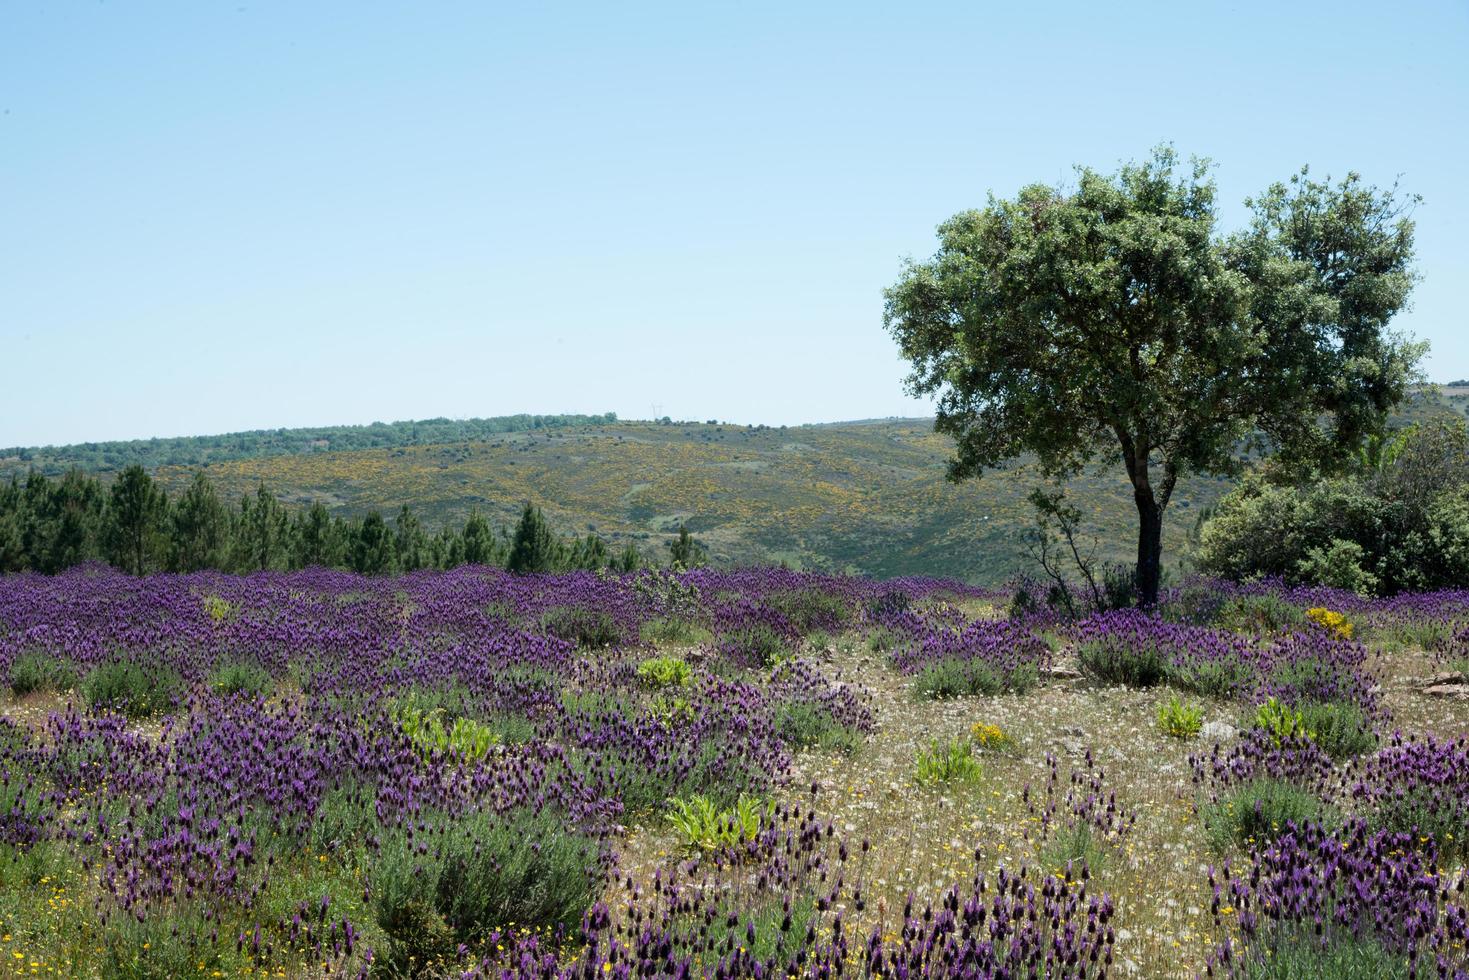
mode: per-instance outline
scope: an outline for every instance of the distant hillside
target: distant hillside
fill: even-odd
[[[443,418],[387,423],[251,431],[218,435],[161,438],[40,447],[0,449],[0,477],[33,470],[54,476],[74,467],[97,473],[113,472],[137,463],[150,470],[165,466],[200,466],[220,461],[453,442],[482,439],[502,433],[600,424],[617,420],[615,412],[602,415],[521,415],[461,420]]]
[[[538,504],[561,533],[596,531],[616,544],[632,539],[651,555],[685,520],[720,562],[778,562],[886,576],[923,573],[998,583],[1026,565],[1021,535],[1032,519],[1024,496],[1036,478],[1026,465],[957,487],[943,479],[948,440],[933,433],[928,419],[774,428],[692,423],[617,422],[596,426],[504,434],[487,440],[222,462],[205,467],[223,493],[235,498],[262,482],[298,505],[319,499],[338,514],[357,514],[374,507],[388,514],[409,503],[429,527],[462,519],[476,506],[494,521],[510,526],[524,500]],[[1125,558],[1131,546],[1135,516],[1130,491],[1120,470],[1084,479],[1078,489],[1115,559]],[[1226,485],[1218,480],[1195,480],[1180,489],[1168,534],[1175,554],[1199,507],[1215,501]],[[193,469],[167,466],[156,472],[172,492],[183,488]]]
[[[651,556],[685,520],[718,561],[736,563],[773,562],[882,576],[926,573],[995,584],[1031,566],[1022,542],[1033,517],[1024,496],[1038,478],[1026,463],[958,486],[943,479],[949,440],[932,432],[931,420],[890,420],[775,428],[706,423],[628,422],[609,416],[523,416],[462,422],[439,420],[170,440],[104,444],[9,453],[0,474],[22,475],[31,464],[63,469],[73,465],[104,473],[148,453],[172,452],[187,462],[150,466],[172,493],[182,490],[195,468],[203,468],[230,499],[252,491],[261,482],[296,505],[319,499],[338,515],[357,515],[374,508],[388,515],[409,504],[430,528],[464,519],[473,507],[502,525],[511,525],[524,500],[540,505],[560,534],[594,530],[617,546],[631,539]],[[1103,560],[1130,561],[1136,531],[1130,488],[1119,468],[1088,474],[1072,490],[1101,540]],[[1168,562],[1177,561],[1199,514],[1228,489],[1226,480],[1194,477],[1178,487],[1165,531]],[[1469,388],[1445,388],[1418,396],[1398,417],[1403,422],[1445,412],[1469,412]],[[363,439],[382,441],[369,448],[341,449]]]

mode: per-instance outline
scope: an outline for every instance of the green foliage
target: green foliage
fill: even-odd
[[[1274,593],[1240,596],[1228,601],[1218,614],[1218,622],[1222,627],[1240,632],[1259,634],[1279,633],[1306,623],[1305,613],[1299,607],[1289,603]]]
[[[1328,585],[1367,594],[1391,594],[1454,587],[1469,578],[1469,433],[1462,418],[1418,423],[1392,437],[1397,448],[1363,460],[1357,468],[1329,479],[1277,469],[1251,475],[1224,497],[1200,531],[1197,559],[1204,570],[1231,578],[1273,575],[1294,582]]]
[[[88,705],[94,708],[106,707],[118,711],[132,718],[145,718],[172,707],[181,681],[172,670],[162,667],[146,667],[133,661],[117,661],[94,668],[82,681],[82,693]]]
[[[1078,661],[1083,671],[1104,682],[1123,684],[1135,687],[1145,687],[1157,684],[1165,679],[1168,665],[1161,651],[1153,646],[1135,648],[1125,643],[1104,639],[1080,643],[1077,648]]]
[[[1370,720],[1359,707],[1348,702],[1323,702],[1309,701],[1300,705],[1295,713],[1303,729],[1320,748],[1336,759],[1344,759],[1360,755],[1374,749],[1377,744],[1377,737]]]
[[[66,691],[76,686],[77,674],[74,666],[51,655],[38,651],[26,651],[17,656],[11,664],[9,674],[9,683],[14,696],[21,697],[35,692]]]
[[[647,659],[641,662],[636,670],[639,678],[651,686],[659,688],[672,686],[685,687],[691,683],[692,671],[688,663],[678,656],[666,655]]]
[[[1314,740],[1315,733],[1307,725],[1302,711],[1291,707],[1273,697],[1257,707],[1253,721],[1255,727],[1263,730],[1269,734],[1277,746],[1301,739]]]
[[[520,520],[515,531],[507,564],[507,569],[516,574],[544,573],[557,570],[561,557],[560,545],[551,532],[540,509],[527,502],[524,506]]]
[[[852,617],[852,610],[849,604],[843,597],[818,588],[808,588],[779,592],[772,595],[765,601],[784,616],[801,634],[809,634],[816,630],[838,629]]]
[[[816,748],[851,755],[859,749],[862,743],[861,734],[837,722],[830,713],[817,705],[806,702],[795,701],[781,703],[775,708],[773,721],[776,731],[787,743],[796,748]]]
[[[914,693],[921,697],[939,699],[975,695],[993,695],[1006,692],[1027,693],[1039,683],[1039,672],[1036,667],[1027,665],[1006,674],[981,661],[955,658],[942,660],[925,666],[914,678]]]
[[[1364,569],[1365,552],[1357,542],[1333,538],[1324,546],[1312,546],[1296,564],[1296,570],[1299,580],[1354,592],[1360,595],[1371,595],[1378,587],[1379,577]]]
[[[379,828],[376,816],[375,798],[372,792],[355,782],[331,788],[323,795],[310,830],[310,846],[312,853],[341,856],[350,854],[377,833]]]
[[[169,568],[174,571],[189,572],[221,567],[227,561],[230,531],[229,515],[213,484],[200,470],[170,510],[171,535]]]
[[[1040,850],[1040,859],[1045,866],[1056,871],[1064,870],[1069,864],[1073,866],[1083,864],[1092,872],[1100,871],[1107,862],[1107,852],[1097,843],[1091,823],[1082,820],[1061,826],[1045,841]]]
[[[178,977],[208,975],[215,971],[235,973],[240,964],[232,963],[220,944],[210,941],[210,926],[196,913],[179,910],[166,917],[152,916],[141,919],[131,915],[113,915],[105,936],[100,973],[107,980],[174,980]]]
[[[876,626],[869,631],[866,638],[866,647],[870,652],[882,654],[890,652],[903,642],[904,638],[902,634],[886,626]]]
[[[695,795],[686,799],[671,800],[668,821],[678,833],[686,847],[704,850],[722,850],[738,846],[754,839],[774,814],[774,804],[741,794],[730,807],[721,809],[707,796]]]
[[[978,780],[983,775],[983,767],[974,754],[972,744],[969,740],[960,738],[943,743],[936,740],[927,748],[919,750],[915,759],[915,779],[919,784],[928,786],[970,783]]]
[[[1196,737],[1202,729],[1203,713],[1199,706],[1182,702],[1176,694],[1160,705],[1157,714],[1158,727],[1164,734],[1181,739],[1190,739]]]
[[[1075,188],[1030,184],[1013,199],[992,198],[983,210],[960,212],[939,227],[940,249],[930,262],[909,263],[886,297],[885,322],[914,368],[907,385],[913,394],[938,398],[936,429],[955,438],[950,477],[969,478],[1032,451],[1046,474],[1071,475],[1097,457],[1120,459],[1133,486],[1139,521],[1138,598],[1150,605],[1158,591],[1162,518],[1180,472],[1231,473],[1246,435],[1260,430],[1293,459],[1336,459],[1352,451],[1402,396],[1423,348],[1400,341],[1385,328],[1411,291],[1413,226],[1397,196],[1363,186],[1355,174],[1334,185],[1312,181],[1305,172],[1250,201],[1254,221],[1245,232],[1227,237],[1217,234],[1216,189],[1202,160],[1183,168],[1172,148],[1161,147],[1149,159],[1108,176],[1080,167]]]
[[[1469,820],[1461,800],[1455,800],[1436,786],[1418,785],[1406,791],[1383,796],[1368,818],[1375,828],[1400,833],[1408,833],[1420,838],[1431,838],[1445,859],[1469,857]]]
[[[667,725],[678,725],[690,723],[694,718],[692,704],[688,697],[664,692],[660,692],[653,695],[649,703],[649,711],[656,718]]]
[[[53,476],[78,467],[85,470],[137,464],[149,469],[162,466],[194,467],[224,461],[315,454],[325,450],[343,451],[423,445],[481,439],[505,433],[546,431],[572,427],[609,425],[617,421],[616,412],[597,415],[517,415],[491,418],[459,419],[444,418],[363,425],[261,430],[220,435],[146,439],[39,448],[16,447],[0,451],[0,457],[22,474],[31,469]]]
[[[1330,941],[1323,943],[1315,928],[1297,928],[1287,931],[1272,931],[1258,949],[1251,949],[1241,960],[1241,964],[1234,974],[1242,980],[1408,980],[1413,974],[1405,957],[1388,952],[1381,944],[1369,938],[1355,938],[1344,930],[1336,929]]]
[[[1215,802],[1201,808],[1208,838],[1214,850],[1223,851],[1234,845],[1243,846],[1271,841],[1287,830],[1290,823],[1301,825],[1307,822],[1328,822],[1335,819],[1335,813],[1315,795],[1289,782],[1268,778],[1261,778],[1241,785]]]
[[[602,610],[576,606],[565,606],[549,610],[542,616],[541,625],[549,634],[574,643],[583,649],[595,649],[618,645],[622,639],[621,630],[612,615]]]
[[[1253,676],[1253,668],[1243,661],[1234,659],[1221,659],[1191,663],[1185,666],[1170,665],[1167,672],[1168,683],[1181,689],[1204,695],[1222,698],[1233,697],[1246,688]]]
[[[395,560],[395,544],[393,536],[379,511],[373,510],[367,513],[355,528],[350,545],[350,564],[353,571],[363,575],[380,575],[393,571]]]
[[[713,634],[693,620],[677,616],[663,616],[644,622],[640,628],[640,638],[645,642],[656,644],[683,646],[694,646],[709,642],[713,639]]]
[[[226,621],[234,613],[234,607],[228,601],[217,595],[207,595],[203,598],[202,603],[205,613],[213,624],[219,625]]]
[[[568,828],[565,815],[548,809],[537,812],[518,810],[502,814],[479,812],[453,818],[446,815],[427,815],[424,829],[397,827],[386,833],[372,868],[372,903],[375,920],[392,941],[391,959],[405,966],[410,955],[422,963],[453,949],[454,943],[474,943],[494,929],[512,923],[534,929],[574,931],[597,893],[602,877],[602,855],[597,841]]]
[[[753,621],[719,635],[719,645],[722,652],[738,660],[770,668],[788,658],[791,654],[784,638],[772,628],[761,622]]]
[[[210,679],[210,685],[216,692],[227,695],[245,693],[253,697],[265,697],[269,692],[273,683],[269,673],[258,664],[243,662],[235,662],[223,666],[216,670]]]
[[[403,731],[426,755],[432,753],[449,754],[467,763],[475,763],[485,758],[493,746],[500,743],[501,737],[491,726],[465,716],[460,716],[447,723],[441,710],[427,710],[410,704],[398,707],[394,714],[395,721]]]
[[[669,543],[671,565],[679,570],[697,567],[707,563],[707,549],[690,534],[686,523],[681,523],[677,539]]]
[[[107,557],[116,566],[135,575],[161,567],[167,544],[165,522],[167,514],[167,497],[142,467],[135,464],[125,468],[113,482],[109,490],[103,536]]]

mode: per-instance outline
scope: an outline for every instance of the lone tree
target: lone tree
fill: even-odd
[[[1179,479],[1191,473],[1233,474],[1251,439],[1297,462],[1329,468],[1349,458],[1363,439],[1382,430],[1387,411],[1402,397],[1424,348],[1387,329],[1414,286],[1412,198],[1364,185],[1355,173],[1336,183],[1314,181],[1305,170],[1246,203],[1253,215],[1246,229],[1223,237],[1216,230],[1216,189],[1204,160],[1181,165],[1172,148],[1162,146],[1143,164],[1128,164],[1110,176],[1082,167],[1072,190],[1031,184],[1010,201],[991,197],[984,210],[960,212],[939,227],[940,248],[931,261],[907,264],[898,282],[886,291],[885,324],[912,365],[908,391],[938,397],[936,429],[956,439],[947,475],[959,482],[1030,451],[1048,478],[1062,481],[1096,459],[1126,467],[1139,517],[1136,576],[1139,603],[1153,604],[1159,590],[1163,515]]]

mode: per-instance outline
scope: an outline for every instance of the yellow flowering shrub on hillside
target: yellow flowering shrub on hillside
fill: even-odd
[[[1330,610],[1324,607],[1315,607],[1307,610],[1306,615],[1309,620],[1341,639],[1351,639],[1353,634],[1353,624],[1347,620],[1344,614]]]

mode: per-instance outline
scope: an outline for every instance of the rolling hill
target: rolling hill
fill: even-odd
[[[225,461],[204,468],[231,498],[250,491],[262,482],[296,505],[319,499],[336,513],[357,514],[373,508],[389,513],[408,503],[428,525],[461,521],[474,508],[508,526],[525,500],[539,505],[561,533],[597,532],[617,544],[630,539],[652,554],[685,520],[718,562],[772,562],[885,576],[923,573],[997,583],[1027,565],[1021,535],[1032,519],[1025,495],[1036,476],[1026,464],[956,487],[943,477],[948,440],[932,433],[930,421],[907,419],[775,428],[696,423],[627,422],[502,434],[485,440]],[[1113,560],[1125,558],[1134,532],[1130,490],[1120,470],[1085,477],[1076,488]],[[1222,480],[1195,480],[1179,490],[1169,532],[1169,548],[1176,553],[1197,512],[1227,488]],[[183,488],[194,469],[164,466],[155,472],[172,492]]]
[[[475,508],[507,527],[525,500],[540,505],[561,534],[594,531],[618,546],[629,539],[654,556],[685,521],[717,561],[727,563],[786,562],[793,566],[885,576],[928,573],[993,585],[1032,567],[1023,542],[1033,517],[1025,496],[1038,477],[1026,462],[957,486],[943,476],[949,442],[924,419],[895,419],[784,427],[660,421],[620,421],[608,414],[396,423],[12,451],[0,458],[0,477],[21,476],[32,467],[56,473],[72,465],[105,474],[131,462],[144,462],[172,493],[181,491],[196,469],[203,469],[232,500],[264,483],[289,503],[304,505],[318,499],[335,513],[354,516],[375,508],[388,516],[408,504],[429,527],[460,522]],[[1121,468],[1087,473],[1072,488],[1098,539],[1101,560],[1128,561],[1134,546],[1135,510]],[[1165,525],[1165,558],[1172,567],[1183,553],[1199,514],[1228,490],[1228,480],[1196,477],[1179,485]],[[1401,415],[1402,421],[1446,412],[1469,414],[1469,387],[1454,386],[1421,392]]]

